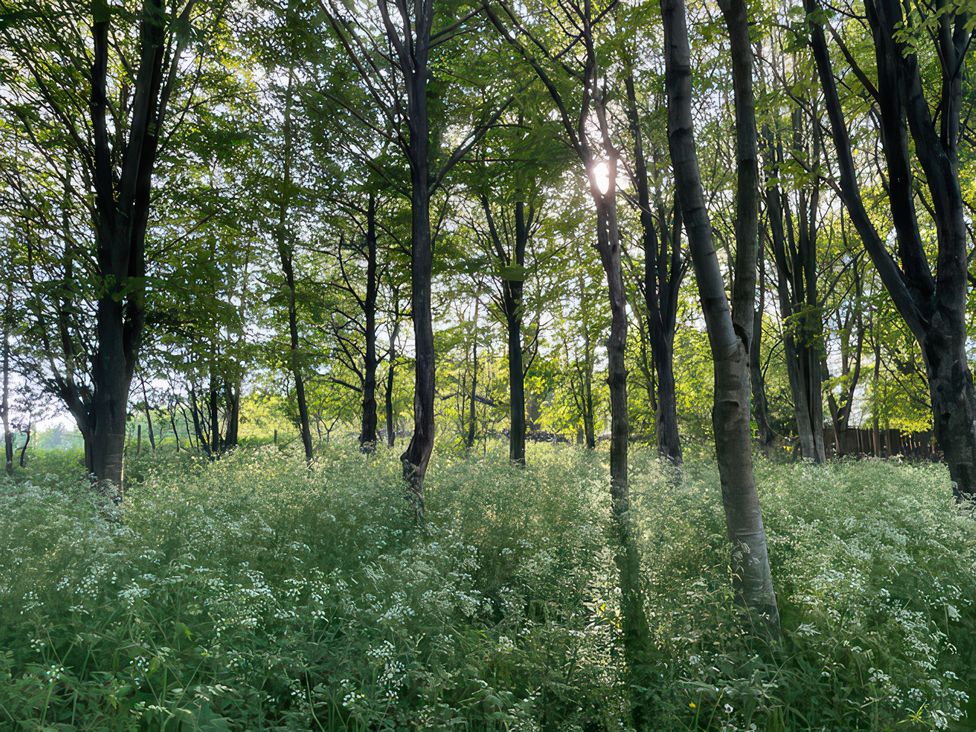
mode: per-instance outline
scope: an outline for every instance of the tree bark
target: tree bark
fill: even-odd
[[[748,610],[755,628],[770,635],[778,635],[778,612],[752,462],[749,350],[752,333],[756,274],[757,196],[756,134],[752,93],[752,53],[749,41],[746,8],[742,0],[723,0],[722,7],[730,35],[735,96],[738,187],[736,196],[737,216],[736,276],[733,291],[734,314],[730,312],[705,203],[695,144],[692,111],[691,64],[684,0],[662,0],[665,40],[666,84],[668,99],[668,134],[678,198],[684,213],[684,219],[714,362],[715,394],[713,421],[726,522],[732,546],[733,583],[737,601]]]
[[[525,372],[523,362],[522,328],[523,320],[523,296],[524,282],[522,278],[529,233],[525,202],[518,201],[515,206],[515,227],[514,260],[515,276],[503,282],[503,303],[506,325],[510,403],[510,419],[509,444],[510,462],[524,467],[526,458]],[[532,219],[533,213],[530,207],[528,218]]]
[[[394,315],[395,321],[390,333],[389,350],[387,359],[388,365],[385,394],[385,405],[387,442],[388,448],[394,448],[396,436],[396,417],[394,409],[395,370],[397,355],[396,348],[400,325],[398,310]]]
[[[284,278],[287,300],[287,313],[289,333],[289,366],[294,383],[299,422],[299,427],[306,463],[311,464],[313,457],[313,447],[304,377],[301,365],[301,353],[297,306],[297,290],[294,269],[294,246],[289,235],[288,218],[292,185],[292,176],[291,172],[294,142],[292,127],[292,114],[294,75],[294,68],[289,65],[287,86],[285,92],[283,129],[282,182],[278,205],[278,220],[276,230],[276,244]]]
[[[27,463],[27,452],[29,444],[31,440],[32,432],[32,423],[28,422],[26,429],[24,430],[25,436],[25,441],[21,447],[19,458],[19,465],[22,469],[26,467]]]
[[[158,141],[174,76],[165,79],[164,57],[175,70],[183,44],[177,42],[175,50],[166,40],[166,14],[160,0],[144,0],[140,22],[139,62],[135,75],[132,111],[121,171],[113,171],[114,157],[109,140],[107,82],[110,14],[96,5],[93,21],[93,61],[91,73],[91,121],[94,140],[93,152],[96,261],[104,292],[96,302],[96,348],[92,365],[92,392],[89,421],[91,430],[90,469],[99,485],[117,501],[122,499],[125,429],[129,392],[145,324],[145,241]]]
[[[770,179],[767,184],[766,197],[781,314],[785,322],[784,347],[802,457],[821,464],[826,458],[823,436],[822,353],[822,329],[817,284],[817,223],[819,196],[816,186],[812,192],[798,191],[799,204],[795,222],[789,198],[781,189],[778,183],[780,164],[784,157],[779,136],[765,127],[767,165],[770,171]],[[799,112],[793,114],[793,155],[800,158],[807,157],[807,151],[800,147],[801,134]],[[814,132],[810,166],[815,167],[820,156],[818,137]]]
[[[763,330],[763,318],[765,310],[765,267],[762,257],[758,262],[758,308],[755,314],[753,326],[752,343],[750,351],[750,367],[753,411],[757,425],[759,447],[767,457],[771,455],[773,447],[774,435],[770,422],[764,375],[762,370],[761,353]]]
[[[509,384],[510,396],[510,413],[509,452],[510,460],[513,464],[524,466],[526,462],[526,416],[523,356],[521,330],[522,324],[520,306],[515,306],[517,314],[513,317],[506,315]]]
[[[148,437],[153,455],[156,451],[156,440],[153,429],[153,425],[150,404],[149,406],[147,391],[144,378],[140,377],[140,381],[142,389],[144,409],[147,422]]]
[[[474,446],[477,433],[477,393],[479,369],[478,338],[478,321],[480,301],[476,296],[473,325],[472,362],[472,375],[468,409],[469,413],[467,433],[465,439],[465,448],[470,451]]]
[[[418,0],[413,7],[412,18],[407,8],[398,8],[403,28],[398,28],[390,16],[386,0],[378,0],[388,38],[396,52],[397,63],[404,79],[407,100],[406,113],[409,134],[407,154],[410,170],[411,218],[411,312],[414,334],[415,368],[414,411],[414,430],[409,445],[401,457],[408,495],[418,522],[423,522],[425,513],[423,483],[434,445],[435,356],[432,320],[432,239],[430,221],[430,135],[427,102],[427,84],[433,9],[432,0]]]
[[[366,291],[362,305],[364,317],[365,343],[363,369],[363,397],[361,427],[359,442],[361,451],[365,453],[373,453],[376,447],[377,417],[377,404],[376,395],[378,360],[376,352],[376,306],[378,290],[376,220],[376,199],[371,193],[367,208],[366,253]]]
[[[10,343],[12,336],[13,306],[13,280],[8,276],[6,284],[6,292],[4,304],[2,328],[2,343],[0,347],[2,351],[2,395],[0,395],[0,418],[2,422],[5,463],[5,470],[8,475],[12,474],[14,469],[14,453],[13,434],[10,427],[10,387],[11,353]]]
[[[171,428],[172,428],[174,435],[175,444],[176,452],[179,453],[181,449],[180,439],[178,429],[176,424],[175,415],[175,410],[171,408],[169,411]]]
[[[928,379],[935,435],[944,453],[957,499],[976,497],[976,395],[966,353],[966,317],[968,254],[968,235],[959,180],[957,151],[963,65],[969,45],[969,14],[945,5],[938,15],[939,32],[930,34],[943,67],[938,127],[923,92],[917,56],[898,33],[905,19],[898,0],[866,0],[865,9],[875,48],[878,82],[877,89],[870,89],[878,106],[888,178],[887,190],[895,230],[899,263],[892,257],[864,207],[852,157],[849,134],[837,89],[822,23],[815,15],[821,8],[817,0],[804,0],[805,11],[812,17],[810,42],[825,99],[839,171],[842,199],[891,298],[922,349]],[[913,150],[925,175],[937,237],[937,275],[933,278],[915,215],[914,186],[910,156]]]
[[[676,208],[676,215],[670,238],[665,231],[658,232],[651,206],[647,169],[632,70],[628,68],[628,73],[625,79],[627,109],[634,149],[634,166],[633,177],[638,196],[637,201],[643,235],[644,267],[642,290],[647,316],[649,340],[657,378],[656,435],[658,452],[661,457],[677,465],[683,462],[677,416],[677,407],[673,360],[673,347],[676,323],[677,297],[684,271],[680,247],[680,209]]]

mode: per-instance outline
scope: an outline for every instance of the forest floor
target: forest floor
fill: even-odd
[[[412,527],[401,494],[396,451],[364,458],[352,446],[327,448],[310,475],[297,454],[269,447],[242,449],[214,463],[171,453],[132,461],[131,486],[121,513],[96,497],[77,476],[77,456],[39,455],[25,477],[0,480],[0,729],[295,729],[625,729],[629,701],[641,703],[650,729],[798,730],[974,729],[976,677],[976,522],[955,508],[943,467],[874,460],[813,465],[759,462],[757,470],[784,635],[774,649],[759,648],[741,629],[730,595],[727,546],[715,464],[702,457],[687,462],[679,484],[670,482],[647,450],[632,455],[632,487],[653,653],[647,660],[647,689],[624,685],[606,470],[600,455],[569,447],[532,446],[526,471],[508,467],[500,456],[466,459],[437,453],[428,480],[428,526]]]

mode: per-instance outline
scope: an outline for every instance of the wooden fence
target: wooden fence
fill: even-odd
[[[825,447],[828,455],[866,455],[878,457],[902,456],[907,458],[933,460],[941,458],[941,453],[936,446],[932,431],[916,432],[904,432],[893,429],[883,429],[877,430],[857,428],[849,428],[840,432],[838,439],[832,426],[827,426],[824,431]]]

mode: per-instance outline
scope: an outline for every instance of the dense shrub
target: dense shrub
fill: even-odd
[[[635,454],[632,481],[653,647],[647,689],[626,689],[621,667],[616,573],[608,543],[609,505],[603,456],[571,448],[537,447],[524,471],[495,460],[437,458],[429,479],[429,526],[419,531],[408,520],[395,457],[330,447],[310,475],[296,455],[269,448],[240,450],[214,463],[186,458],[142,462],[121,514],[60,474],[35,473],[29,482],[0,482],[0,729],[623,729],[632,694],[646,705],[653,729],[923,729],[962,725],[976,654],[976,524],[953,506],[943,468],[873,461],[825,466],[759,464],[758,470],[784,627],[783,641],[773,650],[758,648],[741,628],[730,598],[726,544],[716,471],[707,460],[692,460],[676,483],[646,453]]]

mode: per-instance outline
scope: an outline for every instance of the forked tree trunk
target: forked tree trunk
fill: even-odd
[[[897,0],[866,0],[865,9],[875,50],[878,83],[874,93],[882,129],[882,142],[888,174],[887,194],[898,247],[898,262],[892,257],[865,208],[857,178],[848,131],[837,88],[817,0],[804,0],[804,7],[811,20],[811,46],[825,100],[839,172],[840,187],[844,204],[890,296],[922,349],[927,374],[935,435],[944,453],[957,499],[976,497],[976,395],[967,358],[966,306],[969,244],[965,209],[959,181],[958,143],[960,130],[961,86],[965,58],[970,46],[970,16],[964,8],[940,4],[937,17],[938,30],[929,36],[936,47],[942,78],[937,118],[924,94],[917,54],[903,35],[903,8]],[[937,273],[933,278],[915,212],[915,188],[911,151],[924,173],[937,237]]]
[[[819,193],[816,188],[810,194],[802,190],[798,192],[799,203],[795,222],[789,197],[781,189],[778,182],[781,161],[784,157],[779,132],[775,134],[767,127],[763,129],[766,142],[766,163],[770,171],[770,179],[767,183],[766,197],[774,260],[778,275],[777,284],[781,315],[788,324],[784,334],[784,348],[802,457],[821,464],[826,459],[823,432],[822,370],[821,366],[822,334],[817,285],[817,224]],[[801,148],[799,140],[803,137],[797,113],[793,113],[793,154],[801,158],[807,156],[807,150]],[[820,158],[819,137],[814,132],[812,153],[808,156],[812,167]]]
[[[414,333],[415,367],[414,412],[414,430],[409,445],[401,457],[404,478],[407,482],[408,494],[418,521],[423,521],[425,510],[424,505],[423,482],[434,445],[435,358],[431,303],[432,253],[430,218],[429,167],[429,130],[427,110],[427,44],[419,44],[415,52],[416,68],[407,72],[410,165],[411,183],[411,311]]]
[[[729,29],[735,94],[738,183],[736,238],[736,280],[732,288],[736,317],[730,312],[704,198],[694,136],[692,113],[691,62],[684,0],[662,0],[665,39],[666,81],[668,100],[668,134],[678,198],[683,209],[686,229],[714,362],[715,400],[713,415],[717,455],[727,527],[732,545],[732,570],[736,600],[748,610],[754,627],[770,635],[778,634],[779,619],[752,462],[749,349],[752,334],[756,270],[758,172],[756,162],[756,135],[752,94],[752,53],[749,39],[746,9],[743,0],[724,0],[721,6]]]
[[[185,42],[167,43],[165,15],[161,0],[145,0],[141,7],[139,60],[135,75],[131,120],[120,172],[113,171],[114,156],[109,138],[107,85],[110,15],[106,6],[94,8],[90,109],[93,138],[96,260],[104,291],[96,303],[95,351],[92,367],[92,394],[88,420],[90,431],[90,470],[101,487],[119,501],[122,497],[125,430],[129,392],[145,324],[145,242],[158,140],[176,73],[166,76],[165,60],[175,69]],[[188,8],[182,17],[189,21]]]

